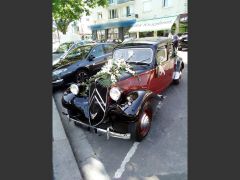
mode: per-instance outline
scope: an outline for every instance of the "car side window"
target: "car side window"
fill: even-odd
[[[156,59],[157,61],[157,65],[159,65],[163,62],[167,60],[167,51],[166,47],[161,47],[157,49]]]
[[[104,53],[102,45],[99,45],[97,46],[92,50],[91,55],[93,55],[96,59],[96,57],[100,57],[100,56],[104,55]]]
[[[113,52],[114,46],[113,44],[104,44],[104,50],[106,54],[111,53]]]
[[[91,46],[80,46],[78,47],[77,47],[71,50],[69,53],[65,58],[72,61],[79,60],[86,58],[87,55],[91,49]]]
[[[168,49],[169,51],[168,58],[172,58],[173,54],[173,45],[172,44],[168,44]]]

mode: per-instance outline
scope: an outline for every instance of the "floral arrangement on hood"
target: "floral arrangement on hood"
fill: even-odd
[[[93,80],[98,79],[98,81],[101,85],[105,87],[109,87],[117,82],[122,73],[127,72],[133,75],[135,75],[135,71],[133,71],[131,66],[130,65],[126,63],[124,59],[118,59],[116,60],[110,59],[102,68],[98,73],[91,78],[90,77],[90,81]]]
[[[127,63],[126,62],[124,59],[109,59],[107,63],[103,66],[99,72],[90,78],[90,79],[80,85],[87,86],[86,91],[80,94],[84,95],[83,94],[85,95],[85,93],[88,89],[89,85],[97,79],[100,84],[105,87],[110,87],[116,83],[123,73],[127,72],[135,76],[136,72],[132,70],[132,66]]]

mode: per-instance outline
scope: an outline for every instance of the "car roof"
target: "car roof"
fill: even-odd
[[[171,41],[171,39],[167,37],[147,37],[143,38],[139,38],[131,40],[130,40],[126,42],[121,45],[122,47],[129,46],[147,45],[152,45],[165,44]]]
[[[92,46],[93,47],[100,44],[110,44],[114,45],[114,43],[105,43],[91,42],[87,42],[82,44],[79,42],[80,43],[75,43],[75,45],[78,45],[74,47],[74,49],[78,47],[88,46]]]

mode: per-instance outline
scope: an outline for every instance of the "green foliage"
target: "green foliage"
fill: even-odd
[[[183,33],[188,31],[188,24],[186,23],[182,23],[182,21],[179,25],[179,33]]]
[[[95,7],[98,6],[105,6],[108,4],[108,0],[52,0],[52,14],[53,18],[56,23],[58,29],[64,34],[66,34],[67,28],[70,23],[74,21],[79,19],[83,14],[83,13],[87,13],[85,14],[88,15],[90,14],[90,9]]]

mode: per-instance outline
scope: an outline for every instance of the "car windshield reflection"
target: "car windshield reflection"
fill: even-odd
[[[85,59],[89,53],[92,48],[92,46],[90,45],[86,46],[80,46],[71,50],[66,54],[68,55],[65,55],[64,59],[69,60],[76,60]]]
[[[150,64],[152,62],[153,56],[153,50],[150,48],[130,48],[126,49],[119,49],[115,50],[113,55],[113,59],[123,59],[130,64]]]
[[[63,53],[67,52],[67,51],[73,43],[65,43],[61,44],[55,52],[56,53]]]

